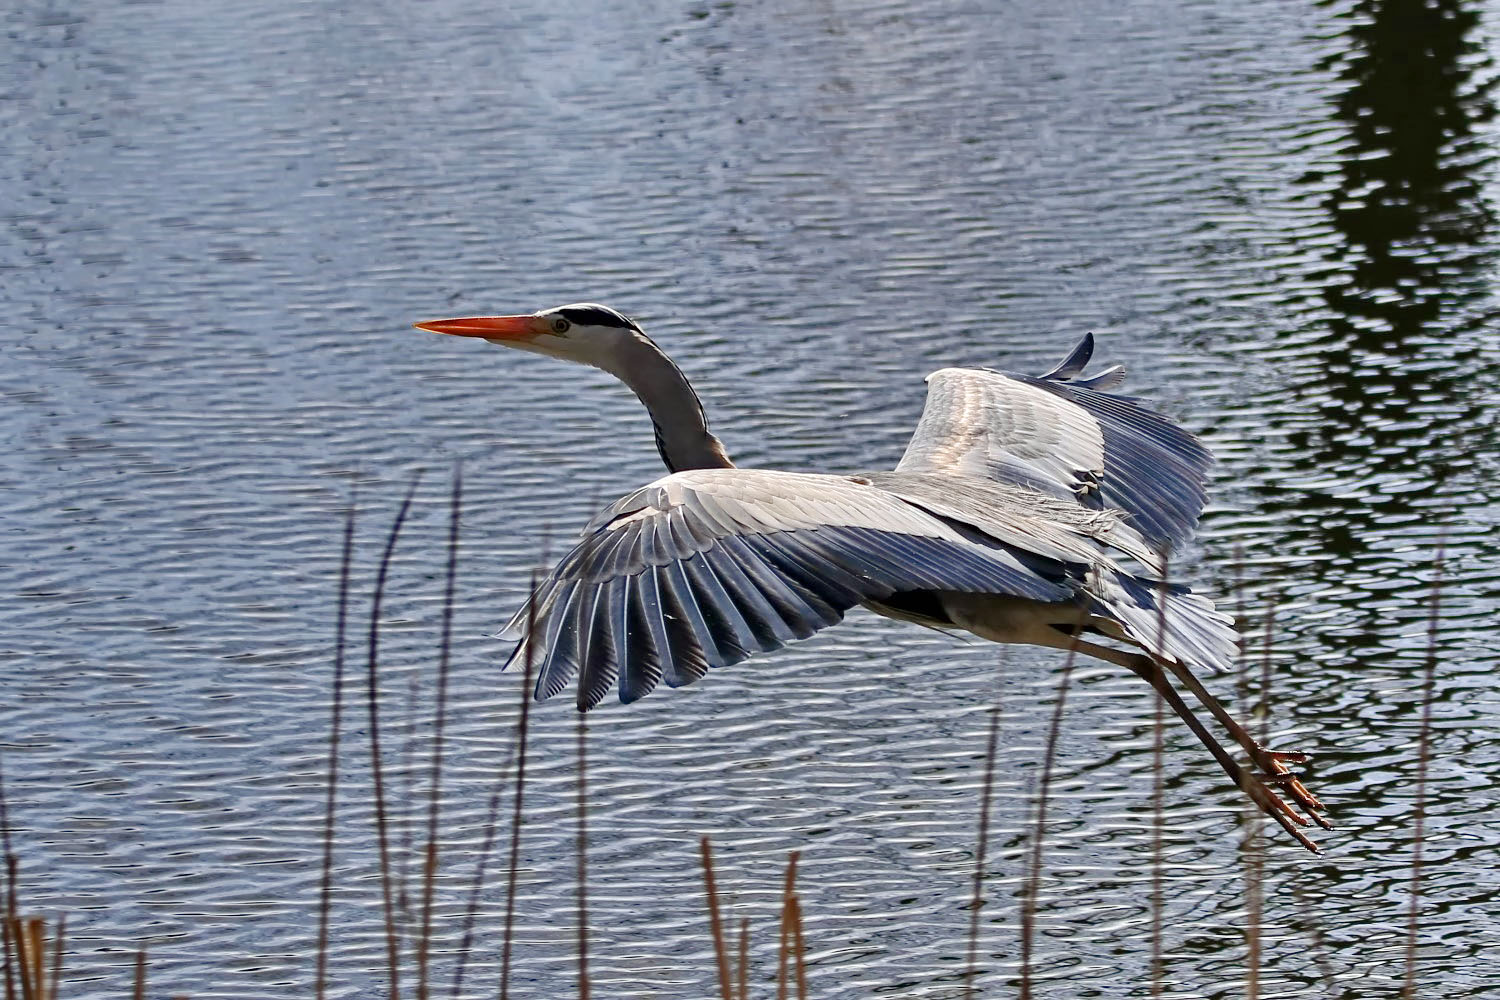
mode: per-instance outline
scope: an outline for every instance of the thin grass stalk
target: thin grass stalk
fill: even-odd
[[[779,924],[779,935],[777,969],[777,1000],[787,1000],[788,975],[790,952],[790,912],[789,899],[784,898]]]
[[[15,942],[17,972],[22,1000],[36,1000],[33,967],[35,963],[32,956],[33,941],[29,932],[28,921],[18,917],[6,919],[7,930]]]
[[[1312,945],[1312,956],[1322,978],[1329,997],[1333,998],[1340,995],[1335,973],[1329,960],[1327,943],[1316,921],[1308,919],[1305,923],[1305,928]],[[1315,908],[1300,884],[1293,879],[1290,884],[1299,912],[1303,914],[1315,914]]]
[[[20,941],[16,932],[17,922],[17,906],[18,860],[14,854],[7,852],[4,861],[7,883],[3,927],[4,942],[6,957],[6,1000],[16,1000],[17,993],[16,978],[24,978],[19,967],[20,955]]]
[[[1245,841],[1247,886],[1246,959],[1246,1000],[1259,1000],[1261,993],[1261,972],[1263,961],[1264,889],[1264,844],[1261,836],[1262,824],[1260,810],[1253,810],[1249,818],[1249,830]],[[1258,741],[1263,745],[1269,745],[1269,709],[1276,607],[1274,599],[1267,607],[1262,645],[1260,690],[1257,713],[1259,726]]]
[[[23,975],[27,983],[27,991],[31,997],[44,1000],[43,972],[45,968],[45,942],[43,934],[44,925],[41,917],[29,917],[21,920],[20,933],[25,945],[24,952]]]
[[[1169,593],[1169,554],[1163,553],[1157,620],[1157,655],[1152,656],[1153,683],[1152,830],[1151,955],[1151,994],[1153,998],[1161,997],[1165,988],[1164,950],[1164,908],[1165,744],[1166,704],[1158,686],[1166,681],[1161,656],[1165,655],[1167,626],[1166,615]]]
[[[1245,857],[1246,881],[1246,1000],[1259,1000],[1261,994],[1260,983],[1263,947],[1261,930],[1264,917],[1264,847],[1261,835],[1262,825],[1259,815],[1250,815],[1248,819],[1248,829],[1242,848]]]
[[[1249,704],[1249,664],[1246,652],[1246,641],[1242,627],[1235,627],[1236,643],[1235,694],[1237,708],[1242,713]],[[1232,591],[1235,611],[1239,617],[1235,624],[1239,626],[1243,625],[1246,606],[1244,571],[1244,552],[1242,544],[1238,542],[1234,546]]]
[[[3,928],[4,974],[5,1000],[16,1000],[16,964],[18,953],[18,943],[12,936],[11,923],[16,918],[18,906],[17,900],[18,860],[12,849],[8,811],[4,790],[3,757],[0,757],[0,849],[3,853],[3,866],[5,871],[4,918],[0,923]]]
[[[588,971],[587,849],[587,801],[586,778],[587,742],[586,712],[578,711],[577,718],[578,764],[577,769],[577,876],[579,990],[580,1000],[590,1000],[590,983]]]
[[[17,915],[17,890],[18,860],[13,851],[4,782],[3,755],[0,755],[0,850],[6,875],[3,928],[4,974],[5,1000],[16,1000],[16,978],[17,942],[13,940],[10,923]]]
[[[50,981],[46,994],[47,1000],[56,1000],[59,988],[63,963],[63,957],[66,938],[66,915],[60,915],[57,920],[57,925],[54,935]]]
[[[334,667],[324,818],[322,837],[323,847],[318,929],[316,951],[315,1000],[323,1000],[326,994],[331,906],[334,836],[345,664],[344,655],[355,518],[355,506],[352,501],[346,512],[340,563],[335,632]]]
[[[3,935],[5,958],[5,992],[6,1000],[16,1000],[17,993],[15,980],[17,972],[16,966],[18,950],[12,932],[12,919],[7,916],[0,920],[0,931]]]
[[[1251,816],[1245,847],[1247,855],[1247,949],[1246,1000],[1259,1000],[1261,993],[1260,983],[1263,948],[1262,928],[1264,917],[1264,847],[1261,835],[1262,824],[1259,816]]]
[[[1253,802],[1246,802],[1246,834],[1241,846],[1241,855],[1244,859],[1247,921],[1246,934],[1247,958],[1246,998],[1257,997],[1259,988],[1258,971],[1250,972],[1250,966],[1258,964],[1260,951],[1259,925],[1263,908],[1263,885],[1260,866],[1262,845],[1260,838],[1262,812]],[[1250,684],[1251,664],[1244,631],[1236,629],[1236,655],[1235,686],[1237,703],[1242,709],[1250,705]],[[1243,548],[1237,544],[1235,548],[1234,569],[1235,610],[1243,615],[1245,607],[1243,568]]]
[[[1258,740],[1263,746],[1270,744],[1270,727],[1273,654],[1273,645],[1276,622],[1276,603],[1274,599],[1267,606],[1265,617],[1265,630],[1262,639],[1262,649],[1259,694],[1255,721],[1259,727]]]
[[[29,971],[32,995],[39,1000],[46,1000],[46,986],[45,975],[47,967],[47,955],[44,918],[37,916],[25,920],[25,931],[29,940],[28,948],[29,956]]]
[[[14,853],[12,848],[7,799],[5,794],[3,760],[3,753],[0,753],[0,850],[6,858],[14,857]]]
[[[11,918],[7,916],[0,920],[0,935],[3,935],[3,942],[5,958],[4,981],[6,1000],[16,1000],[16,943],[13,939]]]
[[[738,979],[738,1000],[749,1000],[749,927],[750,921],[748,917],[743,917],[741,923],[738,948],[738,961],[737,965]]]
[[[1427,653],[1423,674],[1417,762],[1416,795],[1413,810],[1413,843],[1405,960],[1405,973],[1402,994],[1403,1000],[1414,1000],[1416,993],[1421,902],[1421,879],[1424,862],[1423,852],[1427,810],[1427,789],[1431,744],[1432,709],[1435,687],[1446,537],[1440,536],[1436,547],[1427,631]]]
[[[518,880],[519,851],[523,818],[523,803],[533,668],[535,661],[533,637],[536,621],[535,595],[539,586],[534,574],[529,589],[524,654],[524,674],[520,697],[520,705],[516,749],[517,764],[509,854],[509,866],[502,952],[500,995],[501,1000],[509,1000],[510,965],[514,940],[514,922]]]
[[[413,480],[395,518],[379,563],[373,595],[368,641],[367,700],[375,815],[380,866],[389,982],[391,1000],[399,1000],[400,992],[399,970],[400,944],[396,923],[385,794],[379,723],[378,650],[380,615],[389,568],[400,532],[408,513],[420,479],[419,474]]]
[[[483,827],[484,833],[466,908],[451,995],[455,1000],[461,994],[468,955],[471,949],[474,926],[477,917],[478,901],[484,884],[488,861],[491,856],[498,831],[498,819],[502,794],[509,781],[509,772],[515,756],[515,748],[513,744],[498,770],[487,808],[486,817]]]
[[[412,932],[414,923],[411,898],[408,890],[411,864],[415,853],[413,849],[412,805],[415,793],[415,762],[417,754],[417,707],[420,695],[420,683],[417,674],[412,673],[407,678],[402,737],[395,770],[401,785],[399,794],[395,800],[400,803],[398,849],[393,851],[393,866],[396,882],[396,910],[398,937],[404,939]]]
[[[1037,810],[1027,877],[1023,887],[1021,914],[1021,939],[1020,1000],[1030,1000],[1032,993],[1031,968],[1035,928],[1035,918],[1041,870],[1048,798],[1057,748],[1060,738],[1060,729],[1072,672],[1076,661],[1077,647],[1076,640],[1069,651],[1060,675],[1058,691],[1045,747],[1043,765],[1038,787]]]
[[[717,973],[722,1000],[732,1000],[732,983],[729,968],[723,929],[721,924],[710,842],[705,834],[700,840],[700,854],[703,868],[708,912],[716,962]]]
[[[28,929],[32,939],[31,949],[33,960],[32,974],[34,995],[40,1000],[46,1000],[48,990],[47,973],[49,967],[45,917],[37,916],[28,921]]]
[[[1003,668],[997,671],[997,694],[989,723],[976,843],[976,864],[973,881],[965,988],[966,996],[975,997],[975,981],[978,971],[978,951],[980,912],[984,904],[983,885],[986,867],[990,818],[1002,706],[1003,684]],[[998,662],[1003,664],[1003,653]]]
[[[511,765],[516,761],[518,747],[524,735],[521,724],[526,712],[525,700],[528,696],[533,661],[529,649],[523,658],[524,672],[521,694],[523,704],[517,716],[517,735],[508,750],[506,757],[498,769],[487,807],[482,843],[476,863],[475,873],[466,907],[451,996],[455,1000],[461,995],[468,957],[470,953],[479,900],[485,881],[488,864],[499,829],[499,813],[503,793],[508,784]],[[530,597],[535,597],[536,581],[533,576]]]
[[[787,1000],[788,975],[792,932],[792,902],[794,895],[797,863],[800,856],[800,851],[790,851],[784,883],[780,924],[780,936],[778,952],[778,966],[777,979],[778,985],[777,1000]]]
[[[801,910],[799,898],[794,892],[789,899],[793,943],[792,954],[796,977],[798,1000],[807,1000],[807,987],[805,954],[806,950]]]
[[[424,857],[420,925],[417,955],[419,1000],[427,1000],[429,993],[429,969],[436,870],[438,857],[438,832],[441,796],[441,780],[451,655],[451,638],[455,605],[457,557],[459,545],[462,496],[462,462],[456,464],[450,499],[450,518],[439,646],[439,655],[434,727]]]

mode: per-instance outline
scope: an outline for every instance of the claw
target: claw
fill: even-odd
[[[1262,748],[1263,752],[1274,759],[1281,761],[1295,763],[1305,763],[1311,761],[1311,754],[1300,751],[1285,751],[1271,750]]]
[[[1310,756],[1299,751],[1276,751],[1263,748],[1258,745],[1255,753],[1256,763],[1269,772],[1265,777],[1286,791],[1304,808],[1308,810],[1319,825],[1326,829],[1333,829],[1333,825],[1319,814],[1325,807],[1319,799],[1310,793],[1300,780],[1300,775],[1293,772],[1286,766],[1287,762],[1301,763],[1308,760]]]

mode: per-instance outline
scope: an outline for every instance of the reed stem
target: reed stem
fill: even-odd
[[[793,927],[792,903],[795,893],[796,870],[800,852],[791,850],[788,859],[788,863],[784,881],[778,955],[777,979],[778,985],[777,1000],[787,1000],[788,977],[792,943]]]
[[[709,839],[705,834],[700,841],[700,852],[704,875],[708,911],[715,956],[720,992],[722,1000],[733,1000],[732,991],[732,982],[729,969],[724,934],[719,911],[716,885]]]
[[[1427,789],[1431,744],[1432,708],[1435,686],[1446,537],[1439,537],[1435,553],[1427,632],[1427,652],[1423,673],[1417,761],[1416,796],[1413,808],[1413,839],[1405,963],[1405,974],[1402,992],[1403,1000],[1415,1000],[1418,964],[1418,943],[1421,909],[1421,880],[1424,864],[1423,852],[1427,811]]]
[[[587,801],[586,778],[587,742],[586,713],[581,711],[577,713],[577,873],[579,990],[580,1000],[590,1000],[590,983],[588,971],[587,847]]]
[[[1076,659],[1076,643],[1070,649],[1061,672],[1055,704],[1044,752],[1043,765],[1038,788],[1037,808],[1028,873],[1023,889],[1021,916],[1020,1000],[1032,1000],[1032,956],[1035,933],[1035,922],[1045,834],[1048,799],[1063,715],[1071,676]]]
[[[1167,627],[1166,618],[1169,590],[1169,557],[1164,553],[1158,599],[1157,631],[1157,655],[1151,655],[1153,679],[1152,828],[1151,958],[1151,994],[1153,998],[1162,997],[1165,987],[1164,948],[1164,907],[1165,746],[1166,704],[1160,688],[1166,682],[1161,656],[1165,655]]]
[[[460,462],[455,468],[450,500],[450,515],[441,624],[439,642],[439,657],[427,820],[427,834],[424,859],[420,927],[417,956],[419,1000],[427,1000],[429,993],[429,967],[436,871],[438,858],[438,833],[441,798],[441,780],[451,656],[451,640],[455,603],[457,558],[459,546],[462,496],[462,466]]]
[[[1003,693],[1003,667],[997,671],[996,702],[990,713],[976,843],[976,859],[969,925],[969,935],[965,989],[966,996],[975,997],[975,980],[978,973],[978,950],[980,913],[984,904],[983,885],[986,869],[991,807],[997,756]],[[1003,665],[1003,652],[997,663]]]
[[[344,655],[356,506],[352,501],[346,512],[340,563],[336,615],[333,683],[323,831],[323,848],[316,958],[315,985],[315,1000],[323,1000],[326,994],[331,907],[333,851],[345,667]]]
[[[373,596],[368,641],[367,688],[367,703],[373,783],[375,816],[380,865],[389,985],[391,1000],[400,1000],[399,962],[400,948],[393,895],[392,876],[379,724],[379,683],[378,660],[379,627],[385,586],[395,547],[421,477],[419,473],[413,480],[395,518],[379,563]]]
[[[509,1000],[510,966],[514,942],[514,923],[518,881],[519,854],[524,808],[523,802],[527,756],[527,744],[535,643],[531,642],[535,626],[535,597],[538,587],[534,574],[529,591],[525,639],[523,684],[520,693],[520,703],[516,750],[517,765],[509,855],[509,863],[501,970],[500,1000]]]

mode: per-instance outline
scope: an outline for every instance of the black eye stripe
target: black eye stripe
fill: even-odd
[[[630,320],[611,309],[594,305],[584,305],[564,308],[555,312],[577,325],[612,327],[626,329],[631,329],[635,326]]]

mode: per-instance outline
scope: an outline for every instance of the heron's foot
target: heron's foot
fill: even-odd
[[[1257,743],[1252,753],[1256,765],[1264,772],[1263,780],[1275,785],[1281,792],[1289,796],[1311,816],[1311,821],[1326,829],[1333,829],[1333,825],[1322,815],[1325,805],[1302,784],[1299,774],[1292,771],[1289,764],[1307,762],[1310,758],[1309,754],[1298,751],[1276,751],[1262,747]],[[1297,814],[1302,825],[1308,825],[1308,818]]]
[[[1293,807],[1255,774],[1245,771],[1240,776],[1240,787],[1263,812],[1276,820],[1281,827],[1312,853],[1321,853],[1320,847],[1301,828],[1311,825],[1313,821]],[[1326,826],[1326,822],[1309,809],[1320,824]]]

